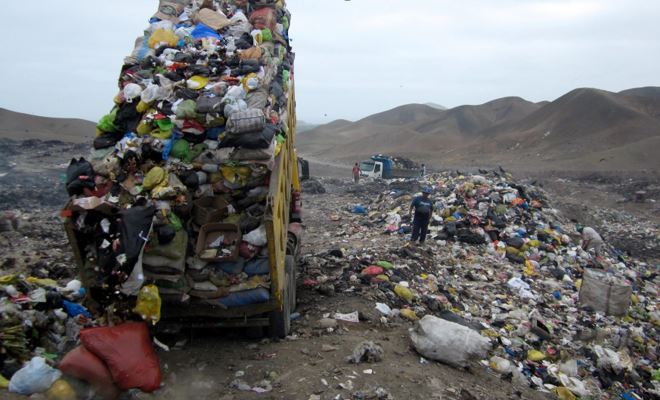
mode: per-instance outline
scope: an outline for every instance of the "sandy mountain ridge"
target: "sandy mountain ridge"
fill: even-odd
[[[91,142],[95,134],[95,123],[80,119],[43,117],[16,112],[0,108],[0,138],[19,139],[19,140],[28,139],[53,140],[75,143]]]
[[[576,89],[551,102],[533,103],[518,97],[506,97],[478,105],[467,105],[445,110],[441,110],[420,104],[409,104],[370,116],[356,122],[336,121],[301,134],[298,139],[297,148],[302,155],[317,159],[352,162],[375,153],[392,153],[405,155],[436,166],[482,166],[505,165],[515,168],[569,170],[660,170],[660,157],[656,156],[660,148],[660,87],[646,87],[626,90],[618,93],[588,88]]]
[[[551,102],[532,103],[519,97],[506,97],[478,105],[466,105],[444,110],[424,104],[409,104],[369,116],[358,121],[337,120],[299,134],[297,144],[300,154],[307,157],[336,162],[351,163],[375,153],[389,153],[405,155],[436,167],[484,167],[500,165],[516,168],[566,170],[660,170],[660,87],[641,87],[615,93],[591,88],[576,89]],[[90,143],[96,126],[93,122],[77,119],[42,117],[0,109],[0,138],[55,140],[77,143]]]

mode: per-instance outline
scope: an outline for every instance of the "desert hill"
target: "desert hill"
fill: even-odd
[[[90,142],[94,136],[95,132],[95,123],[80,119],[56,118],[44,117],[16,112],[0,108],[0,137],[14,139],[26,139],[57,140],[75,143]]]
[[[506,97],[479,105],[461,106],[443,111],[419,104],[406,105],[370,116],[354,123],[318,127],[300,137],[297,146],[301,154],[313,158],[347,162],[376,153],[393,153],[405,155],[438,166],[481,166],[504,165],[516,168],[590,170],[660,170],[660,159],[655,155],[660,148],[660,88],[648,87],[627,90],[617,93],[588,88],[576,89],[551,102],[533,103],[518,97]]]

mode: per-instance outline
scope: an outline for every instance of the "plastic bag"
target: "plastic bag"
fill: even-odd
[[[175,46],[178,42],[179,38],[172,30],[160,29],[156,29],[151,35],[148,40],[148,46],[153,49],[154,49],[163,45],[171,46]]]
[[[270,299],[270,291],[264,288],[258,288],[232,293],[226,297],[219,298],[218,303],[228,308],[244,306],[245,305],[265,303]]]
[[[157,286],[153,285],[146,285],[139,292],[136,305],[133,311],[138,314],[140,314],[143,319],[151,321],[155,325],[160,320],[161,300]]]
[[[167,181],[167,173],[163,168],[159,167],[153,167],[146,175],[143,182],[143,187],[147,190],[151,190],[157,187],[162,185],[166,185]]]
[[[251,29],[251,26],[246,16],[241,9],[238,9],[231,18],[230,21],[231,24],[228,30],[230,35],[234,37],[240,37],[244,33],[249,33]]]
[[[465,367],[473,360],[485,358],[490,347],[490,341],[476,332],[464,326],[432,316],[427,315],[418,322],[410,334],[414,346],[418,353],[427,358],[439,361],[458,368]]]
[[[243,240],[254,246],[258,246],[260,247],[266,245],[268,241],[265,226],[261,225],[258,229],[253,230],[244,236]]]
[[[7,380],[4,376],[0,375],[0,389],[7,389],[9,385],[9,380]]]
[[[122,390],[137,388],[147,392],[152,392],[160,388],[161,378],[160,365],[150,340],[147,325],[143,323],[127,323],[117,326],[86,329],[81,331],[80,336],[82,342],[86,349],[93,353],[107,365],[115,383]]]
[[[208,26],[201,23],[199,23],[191,33],[191,37],[194,39],[199,40],[206,38],[211,38],[221,40],[222,36],[215,31],[215,30]]]
[[[186,140],[182,139],[177,139],[174,143],[172,147],[171,154],[172,157],[177,158],[181,160],[188,160],[189,155],[190,151],[190,145]]]
[[[177,119],[182,120],[189,118],[189,119],[193,119],[197,118],[196,103],[194,100],[185,100],[177,105],[175,113]]]
[[[67,301],[68,300],[63,300],[62,305],[65,310],[70,317],[75,317],[81,314],[88,318],[93,318],[90,312],[83,306],[79,304]]]
[[[159,86],[151,83],[141,92],[141,100],[148,104],[150,104],[157,100],[161,99],[161,92]]]
[[[100,119],[96,127],[102,132],[111,133],[117,132],[117,128],[114,123],[118,109],[114,108],[109,114],[107,114]]]
[[[49,400],[76,400],[77,398],[76,392],[72,388],[67,381],[60,379],[55,382],[47,392],[46,395]]]
[[[202,76],[196,75],[194,76],[193,76],[187,80],[187,87],[190,89],[195,90],[199,90],[204,89],[204,88],[208,83],[210,78]]]
[[[247,103],[244,100],[240,99],[229,98],[224,100],[225,104],[223,111],[224,116],[228,118],[231,115],[237,112],[243,111],[248,109]]]
[[[47,391],[61,376],[61,372],[47,365],[45,359],[41,357],[33,357],[25,366],[14,374],[11,379],[9,385],[9,391],[15,393],[29,396],[35,393],[39,393]]]
[[[135,99],[141,96],[142,92],[142,88],[140,85],[133,83],[128,83],[123,89],[123,96],[126,102],[131,103]]]

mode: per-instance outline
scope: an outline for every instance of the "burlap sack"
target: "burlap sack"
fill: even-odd
[[[208,26],[217,31],[223,29],[231,24],[230,20],[224,15],[221,13],[208,8],[202,8],[193,16],[193,20],[197,23],[202,23]]]
[[[163,20],[168,20],[176,23],[180,22],[178,18],[184,10],[184,6],[190,1],[188,0],[159,0],[159,7],[157,13],[153,17]]]

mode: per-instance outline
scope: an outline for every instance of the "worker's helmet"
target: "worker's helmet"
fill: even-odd
[[[583,231],[584,227],[584,226],[578,223],[578,224],[575,225],[575,228],[577,232],[581,233]]]
[[[423,187],[421,191],[426,194],[431,194],[432,192],[432,188],[427,186],[428,187]]]

